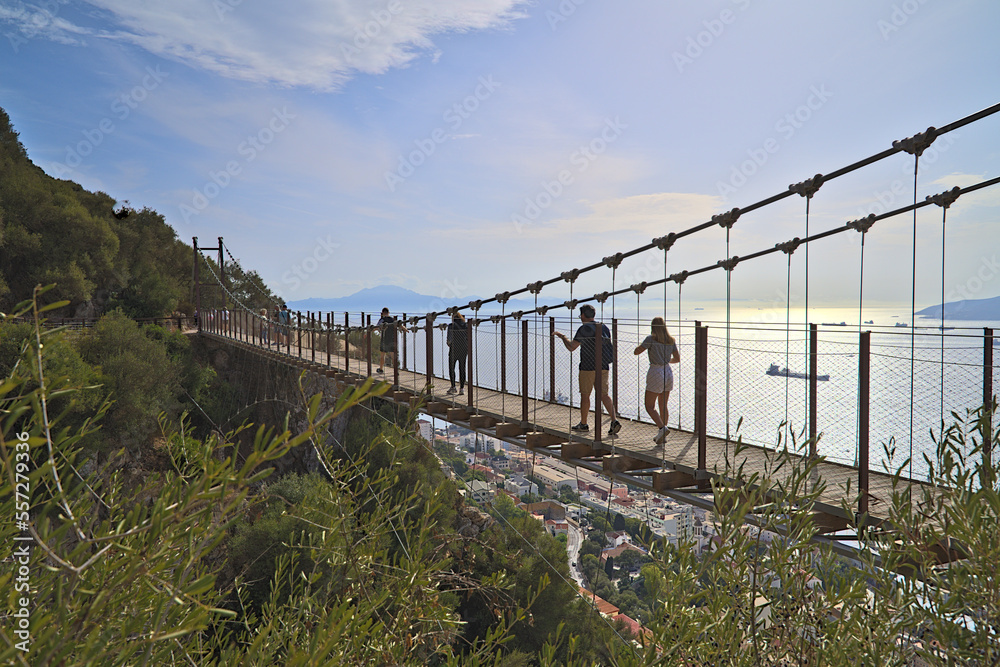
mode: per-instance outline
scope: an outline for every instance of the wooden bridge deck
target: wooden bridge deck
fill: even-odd
[[[607,439],[608,417],[603,415],[603,438],[596,439],[593,410],[590,415],[590,432],[582,435],[569,429],[579,421],[579,408],[530,398],[527,403],[527,420],[523,420],[523,397],[473,385],[471,407],[467,388],[462,395],[448,395],[449,379],[435,375],[427,394],[427,374],[399,369],[399,381],[386,397],[413,406],[423,398],[422,410],[434,416],[533,451],[556,457],[564,461],[710,510],[714,501],[706,496],[712,479],[736,477],[732,471],[741,469],[744,479],[756,473],[780,482],[788,478],[794,465],[806,462],[802,455],[790,454],[790,463],[778,468],[779,452],[759,446],[743,445],[717,437],[706,436],[706,467],[698,469],[698,434],[673,428],[661,448],[652,441],[657,429],[652,423],[620,418],[623,427],[617,438]],[[821,460],[816,463],[814,478],[825,485],[815,506],[817,524],[825,533],[847,529],[857,507],[858,469]],[[323,374],[346,384],[360,384],[369,377],[367,359],[345,358],[340,354],[331,354],[328,366],[326,352],[309,350],[292,347],[290,355],[203,331],[205,336]],[[873,470],[869,474],[869,522],[877,524],[887,519],[887,510],[892,498],[892,476]],[[373,372],[377,365],[372,363],[373,377],[393,384],[394,370],[386,367],[384,375]],[[906,480],[908,486],[934,488],[922,483]],[[913,489],[914,502],[922,495]]]

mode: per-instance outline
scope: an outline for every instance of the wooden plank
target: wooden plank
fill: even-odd
[[[482,415],[475,415],[469,418],[470,426],[475,429],[493,428],[497,422],[493,417]]]
[[[526,442],[527,446],[532,448],[539,447],[547,447],[561,444],[567,441],[564,436],[559,436],[543,432],[531,432],[526,435]]]
[[[425,407],[426,411],[435,414],[444,414],[450,406],[446,403],[439,401],[429,401]]]
[[[849,522],[846,518],[829,514],[824,512],[815,512],[812,517],[814,523],[820,533],[827,533],[841,531],[848,527]]]
[[[450,421],[467,421],[469,417],[468,412],[462,408],[448,408],[446,411],[446,419]]]
[[[581,443],[571,443],[562,444],[561,451],[561,458],[565,460],[587,458],[597,456],[603,456],[608,453],[603,450],[597,450],[589,445]]]
[[[394,401],[402,403],[408,403],[413,394],[405,391],[395,391],[392,396]]]
[[[527,430],[523,428],[517,423],[500,423],[502,424],[497,424],[495,432],[497,437],[501,438],[508,437],[515,437],[523,435]]]
[[[602,459],[602,466],[604,471],[618,473],[651,468],[656,468],[660,466],[628,456],[620,455],[618,456],[609,456]]]
[[[652,486],[654,491],[662,491],[695,486],[698,482],[694,476],[680,471],[672,471],[666,472],[654,473],[652,479]]]

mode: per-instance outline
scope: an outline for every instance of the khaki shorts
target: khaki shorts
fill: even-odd
[[[594,390],[596,371],[579,370],[579,380],[580,392],[582,396],[589,396]],[[608,380],[609,371],[604,369],[601,373],[601,380],[602,396],[609,396]]]

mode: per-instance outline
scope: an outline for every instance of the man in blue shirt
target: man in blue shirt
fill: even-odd
[[[579,381],[581,396],[580,408],[581,422],[571,429],[580,432],[589,432],[588,422],[591,398],[597,378],[594,341],[596,326],[594,319],[596,312],[593,306],[586,304],[580,307],[579,316],[582,323],[571,341],[566,335],[557,331],[554,335],[560,338],[568,351],[572,352],[581,347],[579,367]],[[602,392],[601,400],[611,419],[608,436],[614,438],[621,429],[621,424],[616,418],[613,402],[608,387],[609,370],[613,355],[610,330],[602,323],[602,353],[600,377]]]

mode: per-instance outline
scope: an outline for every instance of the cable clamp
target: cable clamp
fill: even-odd
[[[504,304],[508,302],[512,294],[508,291],[507,292],[497,293],[494,298],[501,304]]]
[[[779,249],[786,254],[789,255],[793,254],[802,242],[799,237],[796,237],[791,240],[776,244],[775,248]]]
[[[438,329],[442,330],[442,331],[446,330],[448,325],[446,323],[442,323],[438,325],[436,325]]]
[[[594,296],[595,300],[599,303],[602,304],[606,302],[610,295],[611,294],[606,291],[601,293]]]
[[[849,227],[863,234],[867,232],[874,224],[876,220],[875,214],[869,214],[868,216],[847,222],[845,226]]]
[[[820,188],[824,181],[824,177],[821,173],[814,176],[799,183],[789,185],[788,189],[793,192],[810,199]]]
[[[562,272],[561,276],[564,281],[571,283],[575,283],[580,274],[580,270],[575,268],[571,270],[563,273]]]
[[[476,311],[480,310],[483,304],[483,300],[476,300],[471,302],[467,306]]]
[[[684,283],[689,274],[689,272],[685,270],[671,275],[669,279],[680,285]]]
[[[712,216],[711,221],[727,229],[732,227],[740,216],[741,213],[738,207],[730,210],[730,211],[720,214]]]
[[[543,281],[542,280],[533,283],[529,283],[526,287],[532,294],[537,294],[541,292],[543,288]]]
[[[924,132],[915,134],[914,136],[906,138],[902,140],[894,140],[892,143],[893,148],[898,148],[912,155],[919,157],[934,141],[938,135],[938,131],[935,127],[931,126]]]
[[[495,324],[499,323],[504,317],[500,315],[494,315],[490,317],[490,321]]]
[[[633,291],[638,294],[642,294],[645,290],[647,286],[647,282],[643,280],[643,282],[631,285],[630,288]]]
[[[623,253],[619,252],[615,254],[604,258],[603,257],[603,262],[607,267],[615,269],[620,265],[624,258]]]
[[[519,320],[523,317],[524,313],[524,311],[518,311],[511,313],[511,315],[515,320]]]
[[[563,305],[568,309],[572,311],[578,306],[579,300],[575,299],[565,301]]]
[[[933,195],[927,196],[925,200],[947,209],[957,200],[961,193],[961,188],[958,186],[953,187],[955,188]]]
[[[731,272],[739,262],[740,260],[739,256],[734,256],[726,260],[719,260],[717,265],[725,269],[726,271]]]
[[[661,250],[667,251],[674,243],[677,237],[674,232],[667,233],[667,235],[653,239],[652,243]]]
[[[536,310],[537,313],[542,316],[545,316],[548,311],[553,306],[539,306]]]

